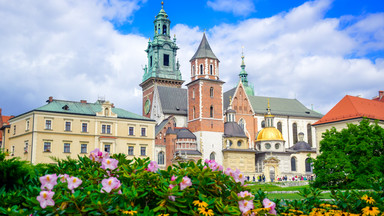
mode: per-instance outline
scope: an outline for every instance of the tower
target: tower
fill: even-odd
[[[219,79],[219,61],[213,52],[204,33],[200,44],[196,52],[190,61],[191,65],[191,82],[187,84],[188,90],[188,127],[196,136],[199,147],[203,154],[203,159],[213,159],[220,163],[222,160],[222,137],[224,130],[223,103],[223,91],[222,86],[224,82]]]
[[[248,83],[248,79],[247,77],[248,75],[246,71],[245,72],[245,68],[244,55],[242,51],[242,57],[241,69],[242,69],[239,75],[241,81],[244,87],[245,91],[248,94],[246,95],[254,96],[254,92],[253,85],[251,85]]]
[[[171,40],[170,33],[170,24],[171,22],[163,8],[163,3],[160,11],[155,18],[154,23],[154,33],[153,42],[149,39],[147,48],[146,50],[148,62],[143,69],[144,73],[141,85],[143,93],[143,115],[150,118],[150,112],[153,99],[153,93],[156,85],[180,88],[184,81],[182,79],[181,73],[179,69],[180,67],[178,60],[176,60],[177,50],[179,49],[176,44],[176,39],[175,35]]]

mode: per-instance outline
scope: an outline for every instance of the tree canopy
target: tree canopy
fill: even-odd
[[[337,131],[334,127],[322,134],[322,139],[320,143],[320,154],[314,162],[314,172],[317,177],[314,183],[314,187],[329,188],[368,188],[379,179],[384,177],[384,129],[378,125],[378,121],[373,122],[365,118],[357,125],[348,123],[347,128]]]

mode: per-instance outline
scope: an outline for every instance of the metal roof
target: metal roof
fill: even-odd
[[[247,136],[245,134],[243,129],[239,126],[237,122],[226,122],[224,125],[224,137],[242,137],[246,138]]]
[[[178,88],[170,87],[159,86],[157,87],[159,95],[163,113],[168,114],[187,115],[187,89]]]
[[[205,34],[204,32],[203,37],[199,46],[198,49],[194,55],[191,59],[190,61],[197,58],[210,58],[218,60],[214,53],[213,52],[206,38]]]

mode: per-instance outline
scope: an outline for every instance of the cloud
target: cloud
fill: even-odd
[[[253,0],[215,0],[211,1],[207,1],[207,5],[216,11],[220,11],[232,13],[237,16],[247,16],[253,12],[255,12],[255,7],[252,1]]]

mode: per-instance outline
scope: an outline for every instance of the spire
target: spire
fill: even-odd
[[[242,57],[241,69],[242,69],[239,75],[240,78],[244,86],[247,87],[248,85],[248,81],[247,77],[248,75],[246,71],[245,70],[245,66],[246,68],[244,61],[244,54],[243,49],[244,51],[244,46],[242,46],[242,54],[241,59]]]
[[[209,58],[218,60],[214,53],[213,52],[206,38],[205,31],[203,34],[203,37],[199,46],[198,49],[194,55],[191,59],[190,61],[197,58]]]
[[[274,127],[273,125],[274,115],[272,115],[270,105],[270,99],[268,99],[267,106],[267,112],[264,117],[265,118],[266,126],[267,127]]]

